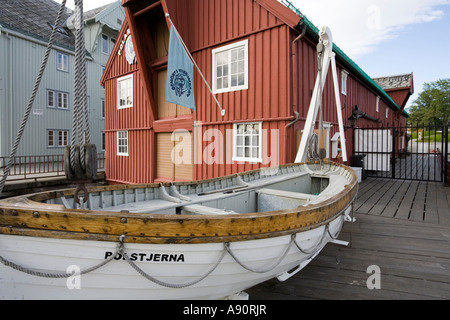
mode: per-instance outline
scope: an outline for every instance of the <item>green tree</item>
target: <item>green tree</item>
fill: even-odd
[[[427,125],[436,124],[440,125],[448,123],[450,120],[450,79],[442,79],[431,83],[425,83],[422,91],[417,99],[413,103],[409,112],[410,116],[409,122],[414,124],[417,123],[423,123]]]

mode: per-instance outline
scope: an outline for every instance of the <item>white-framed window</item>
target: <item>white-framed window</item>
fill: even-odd
[[[133,74],[117,79],[117,86],[118,102],[117,100],[118,109],[130,108],[133,107]]]
[[[57,101],[57,105],[58,109],[66,109],[66,111],[69,107],[68,106],[68,93],[62,92],[58,92],[57,95],[58,99]]]
[[[341,73],[341,92],[343,95],[347,95],[347,84],[348,72],[344,70]]]
[[[47,90],[47,108],[59,109],[64,110],[69,110],[69,94],[70,93],[53,90]]]
[[[377,96],[376,105],[376,111],[378,114],[379,110],[380,98],[381,97]]]
[[[58,131],[58,146],[60,147],[64,147],[68,145],[68,131],[63,130],[59,130],[61,131]]]
[[[47,146],[50,148],[60,148],[64,147],[68,145],[68,139],[69,131],[67,130],[63,130],[49,129],[51,130],[47,130]]]
[[[47,145],[50,149],[51,148],[56,146],[55,141],[55,131],[53,130],[48,130],[47,133]]]
[[[117,134],[117,155],[120,156],[127,156],[129,155],[128,140],[128,131],[118,131]]]
[[[234,141],[233,156],[232,161],[258,162],[262,162],[262,122],[257,122],[255,123],[240,123],[234,124],[233,137]]]
[[[101,52],[108,55],[110,54],[115,44],[116,41],[117,40],[105,34],[102,34],[101,37]]]
[[[212,50],[213,70],[213,89],[214,93],[221,93],[248,89],[248,40],[244,40],[236,43]]]
[[[50,108],[56,108],[55,97],[55,91],[49,90],[47,92],[47,107]]]
[[[69,56],[66,54],[59,52],[57,52],[57,70],[67,72],[69,72]]]
[[[388,120],[389,116],[389,109],[387,106],[386,111],[386,117]]]

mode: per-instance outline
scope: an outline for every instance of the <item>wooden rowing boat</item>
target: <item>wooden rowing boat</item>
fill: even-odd
[[[75,190],[71,189],[26,195],[0,201],[0,298],[7,299],[215,299],[233,296],[248,288],[275,277],[285,280],[304,267],[331,241],[335,241],[350,211],[358,189],[357,175],[350,168],[335,163],[288,164],[275,168],[263,169],[205,181],[144,185],[99,186],[89,188],[85,204],[80,207],[74,200]]]

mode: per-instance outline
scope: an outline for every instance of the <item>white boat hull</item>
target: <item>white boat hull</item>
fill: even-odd
[[[235,242],[230,244],[230,250],[234,257],[227,251],[220,261],[225,249],[223,243],[189,244],[125,244],[124,250],[135,264],[147,274],[164,283],[163,285],[155,283],[137,272],[129,263],[120,256],[94,271],[81,275],[76,273],[104,262],[106,258],[116,253],[118,243],[97,241],[53,239],[0,234],[0,257],[21,266],[28,271],[34,270],[48,273],[67,272],[74,275],[68,278],[54,279],[28,274],[0,263],[0,299],[182,299],[222,299],[256,285],[267,280],[281,275],[299,266],[304,267],[341,231],[345,215],[340,215],[328,224],[309,231],[298,233],[294,240],[291,235],[255,240]],[[167,287],[195,282],[214,268],[218,261],[220,262],[212,273],[194,285],[180,288]]]

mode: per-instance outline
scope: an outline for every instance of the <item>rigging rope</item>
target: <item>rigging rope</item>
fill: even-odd
[[[83,172],[86,170],[85,152],[85,148],[80,148],[80,161],[78,165],[75,156],[75,146],[77,143],[83,146],[90,143],[90,137],[89,122],[87,104],[86,66],[85,51],[84,26],[83,11],[83,0],[75,0],[75,28],[76,32],[75,41],[75,82],[74,86],[75,90],[74,107],[74,114],[72,136],[70,150],[70,163],[73,169],[80,165]],[[83,124],[83,113],[86,121]]]
[[[50,37],[39,72],[34,86],[25,112],[17,135],[12,149],[1,181],[0,182],[0,195],[3,190],[11,168],[14,162],[17,150],[21,140],[35,100],[36,95],[38,90],[44,73],[55,38],[57,31],[61,24],[61,18],[65,8],[66,0],[63,0],[60,7],[54,26],[51,33]]]
[[[75,93],[74,104],[74,112],[72,124],[72,134],[70,147],[67,145],[64,156],[64,168],[67,179],[73,181],[78,185],[75,194],[75,202],[81,205],[80,197],[78,197],[79,191],[83,191],[84,195],[83,200],[85,204],[88,200],[88,192],[84,185],[86,182],[94,180],[97,174],[97,151],[96,146],[90,143],[90,136],[89,115],[87,95],[86,55],[84,31],[83,4],[83,0],[75,0],[75,74],[74,89]]]
[[[200,282],[207,277],[218,267],[228,251],[224,248],[221,253],[217,261],[210,270],[207,271],[204,275],[197,279],[193,281],[183,284],[174,284],[162,281],[151,276],[145,272],[134,263],[128,256],[124,251],[122,246],[122,250],[120,252],[133,269],[134,269],[142,276],[148,280],[155,283],[168,288],[174,288],[178,289],[192,286]]]
[[[0,262],[6,266],[18,271],[34,276],[38,277],[58,279],[62,279],[71,277],[73,275],[66,272],[44,272],[34,269],[21,266],[4,258],[0,255]],[[113,260],[123,249],[123,240],[122,242],[123,236],[117,246],[116,253],[104,261],[94,266],[87,269],[81,271],[79,274],[82,275],[92,272],[104,266]]]
[[[332,235],[330,231],[330,222],[324,226],[324,231],[318,241],[310,252],[305,250],[297,243],[297,233],[291,234],[289,243],[284,251],[278,259],[270,266],[265,269],[251,268],[238,259],[231,249],[230,243],[224,243],[224,248],[221,252],[217,261],[206,273],[195,280],[184,284],[176,284],[170,283],[157,279],[143,271],[138,265],[133,262],[125,251],[124,240],[125,242],[125,235],[120,236],[117,246],[116,253],[104,261],[90,268],[81,271],[80,276],[94,271],[104,266],[115,259],[119,254],[125,258],[126,262],[142,276],[153,283],[169,288],[173,288],[177,289],[190,287],[202,281],[217,269],[227,253],[242,267],[250,272],[259,273],[266,273],[275,269],[285,258],[288,254],[293,244],[302,253],[306,255],[313,255],[324,242],[327,234],[331,240],[336,240],[345,221],[345,210],[343,210],[344,214],[341,213],[342,219],[336,235]],[[66,272],[44,272],[34,269],[21,266],[0,256],[0,262],[6,266],[18,271],[34,276],[48,278],[68,278],[73,275]]]

